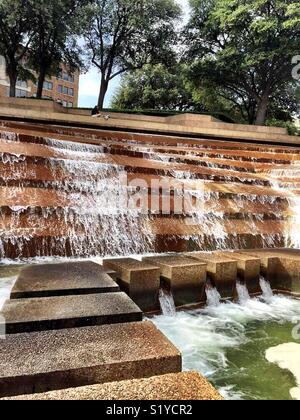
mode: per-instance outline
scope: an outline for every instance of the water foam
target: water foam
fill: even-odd
[[[204,309],[177,313],[176,318],[161,316],[153,317],[153,323],[182,351],[184,370],[196,370],[212,380],[225,371],[228,367],[227,351],[247,343],[247,324],[259,321],[266,322],[270,321],[281,323],[289,322],[296,324],[300,322],[300,301],[291,298],[280,296],[274,296],[267,302],[258,298],[246,300],[242,305],[230,302],[223,303],[218,306],[209,306]],[[221,389],[222,395],[229,399],[239,399],[243,397],[236,388],[234,383],[230,384],[225,389]]]

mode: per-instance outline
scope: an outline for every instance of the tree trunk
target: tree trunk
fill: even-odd
[[[261,101],[259,102],[256,116],[255,125],[261,125],[261,126],[265,125],[267,114],[268,107],[269,103],[269,95],[264,95]]]
[[[102,78],[101,83],[100,91],[99,95],[98,104],[99,109],[101,109],[101,111],[104,107],[104,104],[105,98],[108,88],[108,86],[109,82],[104,78]]]
[[[10,97],[16,97],[16,88],[18,76],[16,68],[15,70],[12,69],[8,69],[7,71],[9,78],[10,83],[9,94]]]
[[[40,67],[39,75],[38,77],[37,90],[36,97],[39,99],[41,99],[43,95],[43,89],[46,76],[46,72],[44,68]]]

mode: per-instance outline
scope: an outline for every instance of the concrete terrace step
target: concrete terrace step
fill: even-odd
[[[203,127],[191,126],[186,126],[183,122],[166,123],[165,118],[158,122],[152,122],[143,118],[142,121],[137,121],[126,119],[126,115],[122,115],[117,119],[112,118],[107,121],[103,119],[94,119],[89,116],[82,115],[68,114],[58,112],[27,109],[17,109],[11,110],[2,104],[0,108],[0,113],[3,118],[12,117],[23,120],[30,119],[43,123],[50,122],[53,124],[65,124],[67,119],[68,124],[80,125],[84,126],[88,125],[94,128],[100,128],[125,130],[136,131],[142,131],[150,133],[155,132],[163,133],[166,135],[187,135],[204,136],[208,136],[220,139],[231,139],[242,142],[257,141],[261,143],[268,142],[283,144],[284,143],[296,145],[300,143],[297,136],[289,136],[275,133],[271,131],[265,132],[254,130],[249,126],[246,132],[244,127],[239,130],[239,127],[234,125],[234,129],[223,123],[219,124],[217,128],[213,128],[208,125]]]
[[[60,401],[65,400],[139,400],[163,400],[168,401],[172,400],[176,401],[199,400],[224,400],[216,390],[201,374],[194,372],[183,372],[181,373],[169,374],[142,379],[138,379],[94,385],[84,387],[74,388],[40,394],[36,394],[7,398],[3,400],[56,400]]]
[[[220,249],[220,244],[228,249],[247,249],[273,247],[284,247],[288,239],[283,230],[276,232],[270,232],[262,235],[258,232],[253,233],[253,231],[246,233],[228,233],[225,238],[220,238],[211,234],[203,234],[183,235],[179,233],[175,234],[157,234],[151,248],[151,252],[156,253],[174,252],[178,253],[187,252],[194,249],[197,250],[204,249],[215,250]],[[29,231],[18,232],[18,236],[9,237],[10,232],[2,236],[2,245],[3,253],[11,258],[29,258],[37,256],[37,249],[40,257],[52,255],[74,256],[74,246],[69,238],[62,236],[41,236],[35,235],[41,233],[34,230]],[[89,250],[89,256],[108,255],[112,254],[110,244],[100,239],[94,247]],[[87,235],[82,234],[78,239],[79,246],[89,246]],[[85,249],[81,248],[76,251],[76,256],[86,257],[86,253]],[[134,248],[131,253],[137,252]],[[140,253],[145,252],[142,248]]]
[[[104,259],[103,264],[104,268],[116,270],[118,282],[122,290],[126,292],[143,311],[151,311],[157,309],[158,305],[158,292],[160,285],[160,271],[157,265],[150,263],[143,262],[129,258],[124,258],[120,259]]]
[[[279,257],[271,253],[270,254],[257,252],[255,251],[241,250],[240,253],[255,257],[255,258],[259,258],[261,263],[261,273],[271,284],[275,289],[276,287],[276,283],[275,285],[277,275],[279,268],[280,261]]]
[[[153,257],[147,257],[143,258],[143,261],[151,264],[156,265],[160,268],[160,273],[164,283],[170,288],[173,294],[176,306],[180,306],[200,302],[204,300],[206,279],[206,265],[204,262],[194,261],[188,258],[180,256],[155,256]]]
[[[242,182],[268,184],[267,180],[262,175],[241,171],[237,171],[225,169],[218,169],[198,166],[196,165],[189,165],[182,163],[175,163],[163,162],[141,158],[123,156],[119,155],[106,155],[87,153],[84,157],[84,161],[88,162],[117,165],[128,170],[139,170],[158,171],[166,173],[172,171],[180,171],[195,174],[198,178],[211,179],[216,179],[231,178],[238,182]],[[68,160],[76,160],[76,153],[71,151],[62,151],[58,149],[54,149],[47,146],[36,144],[28,144],[5,142],[0,142],[0,153],[8,153],[12,155],[21,155],[26,157],[59,159],[63,161]]]
[[[217,140],[209,140],[201,138],[195,139],[154,135],[146,135],[138,133],[131,134],[123,132],[116,132],[87,130],[79,131],[78,129],[61,127],[55,131],[51,130],[51,126],[47,128],[41,126],[34,130],[15,128],[0,128],[0,140],[14,141],[17,134],[17,141],[44,144],[52,140],[63,143],[70,142],[80,144],[84,144],[97,146],[114,145],[126,148],[139,149],[150,147],[160,151],[173,152],[178,153],[192,151],[200,155],[207,154],[211,156],[234,156],[242,156],[247,160],[252,158],[257,159],[267,159],[271,161],[275,159],[289,160],[298,159],[299,149],[291,146],[278,146],[245,144],[237,142]],[[136,143],[131,145],[130,142]]]
[[[264,220],[248,219],[239,219],[223,220],[220,216],[219,220],[208,219],[176,218],[172,216],[155,217],[150,220],[136,219],[137,224],[139,222],[142,230],[140,234],[148,235],[150,231],[152,235],[193,237],[191,236],[216,236],[217,230],[222,228],[222,238],[217,235],[216,239],[226,239],[227,236],[234,235],[261,235],[265,236],[276,235],[283,235],[292,227],[291,222],[283,220],[273,219]],[[3,239],[8,236],[16,238],[26,238],[30,239],[32,235],[37,238],[54,237],[61,237],[66,238],[72,235],[76,235],[78,241],[83,239],[91,232],[82,226],[69,226],[62,220],[57,220],[45,219],[42,223],[38,224],[37,219],[33,219],[30,225],[26,225],[26,219],[17,227],[9,222],[14,221],[8,218],[3,227],[5,230],[2,235]],[[98,235],[107,234],[107,229],[103,228],[99,225],[96,230]],[[101,243],[101,236],[98,237],[97,243]]]
[[[22,269],[11,292],[11,299],[15,299],[44,297],[74,295],[93,294],[119,292],[119,287],[107,273],[103,269],[99,264],[89,262],[77,262],[54,264],[49,264],[29,266]]]
[[[240,279],[246,284],[249,292],[252,293],[258,293],[261,291],[259,282],[260,276],[260,259],[256,257],[236,252],[217,252],[216,255],[224,257],[233,260],[233,259],[237,261],[237,265],[238,275]]]
[[[178,351],[156,328],[151,322],[139,322],[135,323],[79,328],[8,336],[6,340],[0,340],[0,396],[4,397],[36,393],[103,383],[181,372],[181,356]]]
[[[264,150],[270,147],[262,144],[255,144],[248,142],[218,138],[216,135],[214,139],[205,139],[199,135],[197,139],[173,135],[149,134],[145,134],[138,131],[135,133],[126,132],[120,130],[111,132],[100,128],[94,129],[71,127],[65,127],[62,125],[57,126],[53,125],[23,123],[11,121],[1,121],[2,125],[1,129],[4,133],[10,131],[33,136],[42,136],[46,133],[53,137],[68,140],[95,143],[105,139],[107,141],[112,139],[124,141],[137,140],[141,143],[148,143],[152,145],[159,144],[171,145],[184,144],[195,147],[199,146],[200,139],[207,147],[213,148],[217,148],[221,145],[225,148],[229,148],[241,150]],[[297,154],[297,148],[292,146],[275,145],[271,146],[274,150],[281,152],[288,149],[293,149]],[[127,118],[131,118],[130,114]]]
[[[251,255],[255,254],[260,259],[262,264],[270,263],[270,261],[278,259],[279,261],[276,267],[275,276],[272,280],[272,287],[277,290],[291,292],[300,296],[300,282],[299,278],[300,268],[300,249],[292,249],[280,248],[278,249],[253,249],[242,251],[244,253]]]
[[[210,253],[200,252],[194,252],[192,253],[186,253],[185,256],[203,262],[207,265],[207,272],[209,279],[213,282],[213,286],[217,288],[222,298],[229,298],[233,296],[236,285],[237,277],[237,262],[235,258],[229,259],[221,256]]]
[[[52,139],[40,137],[34,137],[19,135],[17,141],[29,144],[35,144],[50,146],[68,155],[72,155],[75,150],[83,154],[85,153],[89,159],[92,153],[95,157],[101,153],[105,154],[129,156],[155,160],[168,159],[173,162],[195,164],[205,166],[212,165],[216,167],[239,170],[248,170],[254,172],[267,171],[273,168],[275,163],[283,165],[298,161],[295,154],[287,154],[281,155],[277,153],[274,158],[274,153],[269,153],[269,158],[267,154],[257,156],[245,155],[241,161],[241,155],[236,155],[233,148],[229,156],[224,150],[225,155],[222,155],[222,149],[216,152],[208,148],[204,150],[192,148],[185,148],[179,147],[173,148],[165,146],[155,147],[127,144],[123,142],[118,143],[113,141],[109,142],[107,140],[97,145],[79,144],[73,138],[68,141],[61,139]],[[9,135],[14,133],[7,133],[8,139],[1,139],[9,145],[13,144],[9,139]]]
[[[36,223],[35,218],[41,217],[43,214],[47,214],[47,218],[51,218],[58,219],[71,213],[86,216],[90,214],[90,208],[97,208],[101,202],[105,205],[110,200],[110,209],[117,209],[119,204],[117,197],[115,203],[112,199],[113,192],[106,192],[97,196],[77,193],[67,193],[49,189],[25,187],[19,188],[0,187],[0,206],[2,213],[6,215],[5,226],[14,226],[14,218],[17,213],[19,217],[19,227],[23,227],[23,223],[27,226],[32,226]],[[201,199],[192,198],[186,199],[180,195],[175,196],[158,194],[154,193],[152,194],[145,193],[142,203],[146,203],[148,213],[156,217],[160,215],[173,214],[177,217],[198,214],[203,218],[216,214],[222,214],[225,219],[248,217],[252,219],[256,216],[260,219],[264,218],[279,219],[287,219],[295,214],[289,209],[288,202],[279,201],[272,203],[267,201],[263,202],[237,198]],[[105,217],[105,214],[98,213],[100,217]],[[106,216],[109,216],[108,211]]]
[[[127,322],[142,321],[142,312],[125,293],[116,292],[112,293],[95,294],[72,296],[65,296],[21,299],[17,299],[6,301],[2,310],[1,315],[5,321],[6,334],[14,334],[28,332],[70,328]]]

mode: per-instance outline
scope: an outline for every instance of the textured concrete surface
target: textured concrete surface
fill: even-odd
[[[280,261],[279,257],[273,254],[262,253],[253,251],[249,251],[245,250],[246,251],[242,251],[243,253],[260,259],[261,265],[261,274],[268,280],[269,280],[273,288],[276,288],[276,280],[277,274],[279,269]]]
[[[250,140],[259,140],[262,144],[263,142],[295,144],[299,144],[299,138],[296,136],[287,136],[286,134],[270,133],[255,131],[252,126],[247,131],[241,130],[237,127],[229,124],[229,128],[224,122],[219,125],[210,127],[209,123],[202,126],[191,125],[187,126],[181,122],[173,124],[169,120],[166,124],[163,118],[161,122],[141,121],[132,121],[126,118],[124,113],[120,119],[111,119],[106,121],[102,118],[93,118],[83,115],[67,115],[57,112],[46,112],[43,110],[17,109],[10,109],[0,104],[0,115],[6,117],[11,117],[23,119],[33,119],[44,123],[47,121],[54,123],[65,123],[65,122],[92,126],[97,127],[105,127],[114,129],[125,130],[156,132],[191,135],[208,135],[220,138],[225,138],[238,139],[241,143]]]
[[[84,295],[41,298],[19,299],[11,300],[6,302],[1,313],[6,322],[6,330],[7,334],[14,334],[24,332],[41,331],[51,329],[71,328],[85,326],[138,321],[142,320],[142,312],[125,293],[117,292],[115,293],[108,293]]]
[[[215,254],[224,256],[222,257],[233,259],[237,261],[238,277],[245,282],[250,293],[259,293],[261,292],[259,280],[260,278],[260,268],[261,264],[260,259],[253,256],[240,253],[236,252],[221,252]]]
[[[107,259],[102,262],[105,269],[111,269],[116,271],[119,285],[142,310],[147,312],[158,309],[159,306],[158,301],[158,292],[160,285],[160,269],[154,264],[140,261],[129,258],[122,258],[118,259]]]
[[[0,341],[0,397],[35,393],[102,383],[181,372],[181,356],[179,352],[169,341],[150,321],[133,323],[88,327],[24,334],[11,335],[5,340]]]
[[[300,250],[294,249],[290,249],[283,248],[279,249],[258,249],[246,251],[251,253],[255,252],[260,259],[273,258],[278,258],[279,261],[277,265],[275,274],[271,281],[272,287],[280,291],[284,291],[291,292],[298,295],[300,292],[300,279],[299,275],[300,269]]]
[[[224,400],[215,389],[207,380],[198,373],[194,372],[186,372],[184,373],[170,374],[143,379],[115,382],[59,391],[54,391],[42,394],[35,394],[10,398],[18,400],[168,400]]]
[[[176,306],[201,302],[205,299],[206,269],[206,263],[190,259],[190,258],[179,256],[157,256],[153,257],[147,257],[143,259],[143,261],[156,265],[160,268],[160,272],[163,279],[171,289],[173,294]]]
[[[119,287],[108,274],[104,272],[101,266],[88,260],[87,262],[74,262],[57,264],[34,265],[23,268],[13,288],[11,295],[11,299],[72,295],[118,292]]]
[[[229,298],[233,296],[236,285],[237,275],[237,261],[233,259],[225,258],[215,255],[211,253],[198,252],[184,254],[188,257],[193,258],[206,263],[208,276],[210,278],[221,295],[222,298]]]

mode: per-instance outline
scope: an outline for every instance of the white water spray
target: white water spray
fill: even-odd
[[[221,296],[216,288],[212,287],[211,285],[207,285],[206,287],[207,305],[209,307],[215,307],[220,305],[221,301]]]
[[[237,288],[238,300],[238,301],[240,305],[244,305],[244,304],[251,299],[250,296],[249,292],[247,288],[246,284],[242,283],[241,281],[237,281],[236,288]]]
[[[262,275],[260,278],[260,286],[262,290],[263,294],[263,298],[267,301],[269,301],[273,298],[274,294],[272,289],[271,286],[270,282],[266,280]]]
[[[159,291],[159,298],[161,309],[162,312],[164,316],[172,317],[176,316],[176,308],[174,300],[172,293],[161,288]]]

